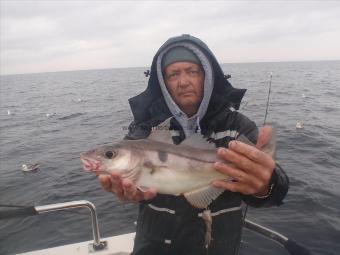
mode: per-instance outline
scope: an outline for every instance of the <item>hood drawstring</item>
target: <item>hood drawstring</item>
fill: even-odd
[[[200,119],[198,115],[196,121],[197,128],[197,132],[200,134],[202,134],[201,131],[200,123]]]

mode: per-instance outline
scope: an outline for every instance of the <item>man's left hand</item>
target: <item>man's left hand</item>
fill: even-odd
[[[260,130],[256,146],[251,146],[236,140],[229,143],[229,148],[218,148],[218,156],[232,164],[227,164],[220,162],[215,162],[215,169],[231,177],[233,181],[214,181],[212,185],[234,192],[239,192],[246,195],[263,196],[268,195],[270,181],[275,167],[275,162],[272,157],[272,156],[260,150],[265,145],[269,142],[272,134],[272,128],[269,126],[265,126]]]

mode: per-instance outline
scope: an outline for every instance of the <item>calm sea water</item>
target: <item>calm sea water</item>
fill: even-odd
[[[136,205],[121,203],[114,196],[102,190],[95,176],[83,171],[79,157],[80,152],[101,144],[122,138],[125,133],[124,129],[132,119],[127,99],[144,90],[148,80],[143,75],[144,68],[129,68],[2,76],[0,91],[0,204],[25,205],[40,205],[84,199],[92,201],[98,209],[101,232],[103,237],[132,232],[136,218]],[[225,72],[232,75],[231,82],[235,87],[248,89],[241,111],[261,126],[263,122],[270,74],[272,72],[272,90],[267,121],[275,123],[278,131],[278,151],[277,158],[290,177],[291,185],[285,204],[277,208],[255,209],[250,208],[247,215],[249,219],[273,229],[303,244],[316,254],[335,255],[340,252],[340,144],[340,61],[325,62],[307,62],[227,64],[223,66]],[[0,254],[11,254],[92,239],[91,224],[86,208],[76,211],[53,213],[37,216],[0,221]],[[287,254],[284,250],[265,239],[245,231],[241,254]],[[37,173],[22,173],[21,164],[39,162],[41,166]],[[295,129],[297,121],[304,121],[304,129]]]

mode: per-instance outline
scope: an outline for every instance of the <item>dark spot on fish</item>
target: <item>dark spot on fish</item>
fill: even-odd
[[[151,176],[155,171],[154,166],[150,161],[145,161],[143,164],[143,165],[145,168],[149,168],[151,171],[150,172]]]
[[[158,151],[158,156],[160,161],[165,162],[167,160],[168,156],[168,154],[166,152]]]
[[[112,159],[112,158],[114,154],[112,151],[107,151],[105,154],[105,155],[107,158]]]

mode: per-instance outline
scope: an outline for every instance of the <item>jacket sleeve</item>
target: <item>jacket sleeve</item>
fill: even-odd
[[[270,185],[272,188],[269,196],[265,198],[259,198],[249,195],[243,195],[243,201],[249,205],[255,207],[267,207],[276,205],[277,206],[278,206],[284,203],[282,202],[288,191],[289,185],[289,179],[279,164],[276,164]]]
[[[254,196],[250,195],[242,195],[243,201],[249,205],[255,207],[262,207],[275,206],[273,205],[279,206],[284,202],[282,202],[288,191],[289,185],[289,178],[279,164],[276,164],[272,177],[270,184],[271,188],[270,195],[265,198],[258,198]],[[256,143],[258,134],[258,129],[255,123],[249,120],[248,118],[241,114],[238,114],[237,122],[235,123],[238,127],[239,133],[245,135],[248,139],[254,143]]]

